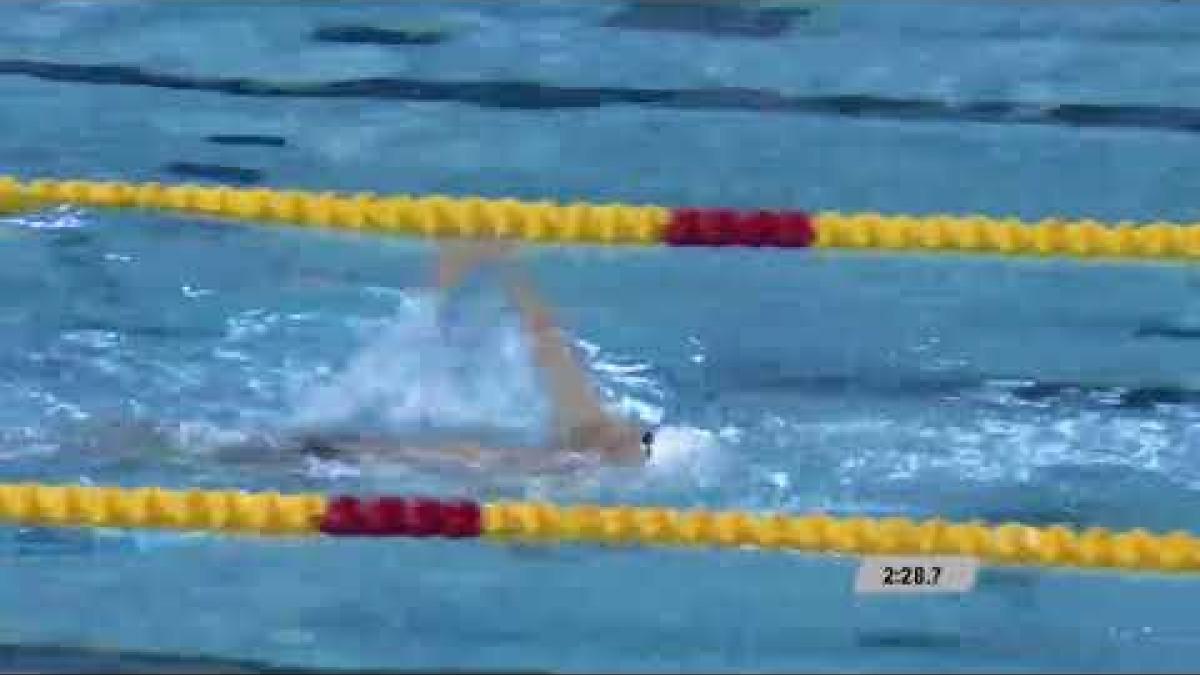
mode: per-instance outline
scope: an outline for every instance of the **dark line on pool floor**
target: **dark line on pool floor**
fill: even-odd
[[[172,162],[164,167],[164,171],[173,175],[189,178],[199,178],[223,183],[254,184],[261,182],[264,176],[263,171],[234,166],[205,163],[183,162]]]
[[[451,35],[449,30],[435,27],[423,28],[384,28],[361,25],[330,25],[317,27],[312,36],[315,41],[337,43],[383,45],[387,46],[404,45],[430,45],[442,43],[450,39]]]
[[[49,81],[203,91],[239,96],[309,98],[342,98],[463,103],[488,108],[527,110],[587,108],[611,105],[637,105],[682,110],[770,112],[911,121],[965,122],[1076,127],[1127,128],[1190,132],[1200,131],[1200,109],[1191,107],[1073,103],[1039,104],[1000,101],[967,103],[860,95],[792,96],[765,89],[741,88],[705,88],[683,89],[554,86],[525,81],[440,81],[384,77],[318,82],[277,82],[244,78],[202,77],[148,72],[136,66],[69,64],[27,60],[0,60],[0,74],[21,75]]]
[[[296,673],[310,674],[331,673],[437,673],[479,672],[497,675],[510,671],[431,669],[408,670],[391,668],[366,669],[358,668],[308,668],[274,664],[269,662],[246,659],[178,655],[103,648],[48,644],[0,644],[0,669],[21,672],[56,673]]]
[[[915,629],[884,629],[862,630],[855,634],[855,645],[865,649],[900,649],[926,652],[933,651],[955,651],[963,648],[963,641],[960,635],[913,628]]]
[[[1191,44],[1200,39],[1200,31],[1189,30],[1185,27],[1171,28],[1150,27],[1143,29],[1122,26],[1114,27],[1105,26],[1099,27],[1066,26],[1051,24],[1043,26],[1017,26],[987,27],[977,30],[966,28],[950,28],[931,26],[917,26],[907,27],[896,36],[924,39],[972,41],[1022,41],[1066,39],[1087,40],[1117,44],[1141,45],[1146,44],[1158,45],[1182,43]]]
[[[1134,337],[1141,338],[1162,338],[1180,340],[1191,340],[1200,339],[1200,327],[1193,327],[1153,323],[1148,323],[1137,328],[1134,333]]]
[[[630,2],[612,14],[600,24],[605,27],[626,29],[685,32],[717,37],[733,37],[766,39],[779,37],[787,33],[796,18],[808,16],[815,10],[810,7],[757,7],[728,2],[692,2],[652,0]]]
[[[13,645],[0,645],[0,668],[19,672],[64,673],[104,672],[111,673],[279,673],[287,672],[304,673],[338,672],[278,666],[252,660],[230,659],[149,653],[109,649],[60,645]]]
[[[279,136],[251,134],[217,134],[208,136],[204,139],[211,143],[223,145],[242,146],[283,147],[287,144],[285,138]]]

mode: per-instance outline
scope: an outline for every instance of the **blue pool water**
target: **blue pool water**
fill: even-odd
[[[65,208],[2,220],[0,249],[0,479],[507,498],[924,516],[1194,530],[1200,507],[1200,394],[1198,277],[1187,267],[773,251],[541,248],[520,251],[615,406],[662,427],[663,460],[644,470],[614,469],[567,480],[362,469],[286,456],[219,455],[215,445],[308,424],[382,426],[398,433],[489,426],[499,435],[535,434],[543,407],[508,311],[483,286],[464,299],[463,342],[445,346],[429,339],[431,245],[420,242]],[[0,7],[0,171],[14,175],[174,181],[221,180],[284,187],[757,207],[1196,220],[1192,188],[1200,114],[1195,6],[1184,3],[809,3],[807,12],[726,11],[698,21],[612,3],[109,2],[9,2]],[[873,599],[852,594],[853,561],[770,553],[528,548],[457,542],[276,540],[0,529],[0,670],[128,669],[530,669],[542,671],[1187,670],[1200,658],[1191,578],[987,569],[976,592],[960,597]],[[419,45],[315,40],[329,26],[422,27],[443,32]]]

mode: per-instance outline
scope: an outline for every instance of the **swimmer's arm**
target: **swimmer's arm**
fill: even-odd
[[[557,451],[548,453],[543,450],[518,450],[510,449],[496,452],[492,459],[497,462],[502,462],[507,468],[530,474],[545,474],[566,473],[577,470],[589,465],[594,465],[596,457],[591,457],[577,451]]]
[[[537,295],[523,272],[510,264],[501,269],[506,289],[520,314],[532,348],[533,355],[551,400],[556,444],[569,450],[573,440],[569,431],[607,420],[609,416],[591,384],[587,374],[578,364],[569,346],[558,331],[546,305]],[[485,259],[501,257],[511,249],[511,242],[499,240],[483,241],[456,241],[443,244],[437,270],[437,283],[444,291],[455,287]]]
[[[487,458],[484,449],[478,446],[466,445],[427,447],[423,448],[396,444],[383,440],[373,440],[341,445],[340,450],[347,455],[372,462],[383,463],[398,461],[410,464],[440,466],[448,463],[478,466],[483,464]]]
[[[474,260],[469,247],[462,242],[448,242],[441,245],[437,262],[435,279],[438,287],[444,290],[448,290],[457,286],[474,265]]]
[[[579,468],[587,461],[580,453],[568,452],[545,453],[540,451],[508,449],[488,449],[474,445],[421,448],[392,446],[369,454],[370,458],[376,461],[385,460],[398,461],[434,468],[443,468],[449,465],[465,465],[477,468],[502,468],[530,473],[560,473]]]
[[[518,269],[507,267],[503,276],[508,292],[521,315],[534,357],[551,398],[556,429],[561,441],[566,439],[567,431],[595,421],[607,419],[608,415],[594,389],[586,373],[578,364],[569,346],[558,330],[546,305],[537,296],[529,282]]]
[[[566,450],[549,452],[537,449],[495,448],[486,448],[480,445],[470,444],[433,447],[425,449],[407,448],[399,450],[399,456],[407,459],[426,460],[450,460],[460,463],[465,463],[476,467],[491,466],[533,472],[556,471],[576,467],[587,459],[580,453]]]
[[[384,438],[359,437],[340,439],[325,438],[315,434],[301,437],[296,445],[307,454],[314,454],[323,459],[352,458],[377,463],[399,462],[437,468],[453,465],[466,465],[480,468],[486,465],[499,466],[530,472],[556,472],[579,466],[582,458],[576,453],[562,451],[549,453],[543,451],[487,448],[476,444],[457,444],[441,446],[419,447],[399,444]]]
[[[479,241],[465,240],[463,241],[449,241],[441,244],[436,270],[435,281],[438,287],[443,290],[449,290],[458,286],[477,268],[487,259],[502,257],[510,248],[512,243],[502,240],[493,240]]]

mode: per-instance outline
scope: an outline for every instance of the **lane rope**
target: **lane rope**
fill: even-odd
[[[502,541],[725,549],[749,548],[840,555],[965,555],[989,564],[1189,573],[1200,571],[1200,538],[1185,532],[1154,534],[1142,529],[1120,532],[1095,527],[1080,532],[1062,526],[1040,527],[1011,523],[996,525],[899,518],[839,518],[826,515],[757,514],[739,511],[682,510],[633,506],[559,505],[529,502],[481,503],[420,498],[339,496],[145,488],[0,484],[0,522],[9,525],[90,528],[163,529],[283,536],[487,538]]]
[[[67,180],[35,180],[28,182],[0,176],[0,213],[14,213],[59,204],[111,208],[140,208],[258,223],[271,223],[433,238],[515,238],[537,243],[568,243],[689,246],[736,246],[994,254],[1014,256],[1172,260],[1200,259],[1200,224],[1160,222],[1107,224],[1094,220],[1046,219],[1035,222],[980,216],[897,216],[868,213],[696,209],[610,204],[527,202],[510,199],[392,196],[231,187]]]

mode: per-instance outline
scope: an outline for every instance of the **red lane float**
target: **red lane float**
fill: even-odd
[[[812,216],[802,211],[765,211],[741,212],[730,209],[677,209],[672,211],[666,230],[664,239],[667,244],[673,246],[734,246],[802,248],[810,247],[815,239],[815,229]]]
[[[482,530],[482,509],[478,503],[467,501],[443,501],[430,499],[387,497],[364,499],[342,495],[330,501],[319,527],[321,533],[337,536],[397,536],[461,538],[480,537]]]

